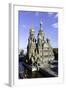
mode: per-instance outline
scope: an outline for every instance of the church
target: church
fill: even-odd
[[[54,56],[53,49],[50,44],[50,40],[48,39],[49,38],[45,39],[45,32],[44,34],[42,26],[43,24],[41,20],[40,22],[40,26],[39,31],[37,36],[37,40],[35,37],[35,30],[32,28],[30,28],[29,33],[28,43],[27,47],[27,51],[28,63],[32,65],[32,66],[36,66],[42,68],[46,68],[50,67],[50,64],[49,63],[54,60]],[[29,63],[30,62],[32,63]]]

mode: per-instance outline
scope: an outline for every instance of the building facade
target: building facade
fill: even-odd
[[[34,65],[39,65],[37,66],[45,68],[49,67],[49,62],[53,60],[54,60],[54,55],[52,47],[51,47],[49,39],[46,39],[45,41],[45,35],[43,31],[42,24],[42,20],[40,23],[40,28],[38,34],[37,39],[35,39],[35,32],[33,28],[30,29],[28,41],[27,51],[28,61],[29,63],[31,60],[31,64]]]

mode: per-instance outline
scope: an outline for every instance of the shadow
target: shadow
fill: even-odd
[[[3,84],[7,86],[9,87],[13,87],[7,83]]]

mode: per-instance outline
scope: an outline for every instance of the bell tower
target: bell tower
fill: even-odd
[[[32,59],[33,61],[35,54],[35,47],[36,49],[35,38],[34,33],[35,33],[33,28],[30,28],[29,34],[28,45],[28,54],[29,60]]]

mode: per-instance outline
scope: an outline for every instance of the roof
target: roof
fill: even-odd
[[[44,45],[44,47],[49,48],[50,47],[49,43],[45,42]]]

